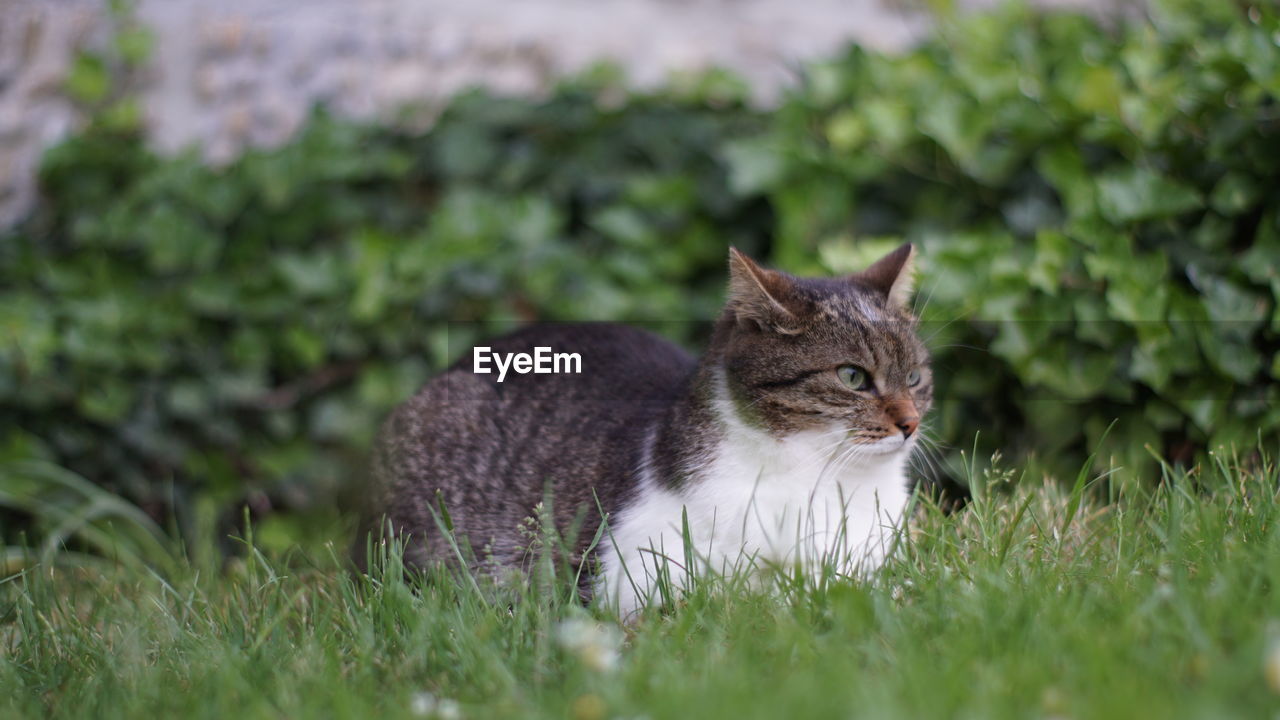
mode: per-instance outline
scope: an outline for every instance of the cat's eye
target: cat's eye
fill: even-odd
[[[837,375],[844,384],[854,390],[860,391],[864,391],[869,389],[871,385],[870,377],[868,373],[864,370],[855,366],[848,365],[837,368]]]
[[[914,387],[920,384],[921,380],[921,372],[917,369],[910,372],[907,378],[908,387]]]

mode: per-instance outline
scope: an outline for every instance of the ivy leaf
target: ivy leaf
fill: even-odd
[[[1210,320],[1231,335],[1241,338],[1250,337],[1267,319],[1270,303],[1268,298],[1223,277],[1203,271],[1196,263],[1187,266],[1187,273],[1193,284],[1202,294],[1201,299]]]
[[[87,105],[97,104],[105,99],[111,87],[111,79],[104,60],[97,55],[86,53],[79,53],[74,60],[66,81],[67,92],[74,100]]]
[[[1215,185],[1210,197],[1210,204],[1213,209],[1223,215],[1233,215],[1238,214],[1254,206],[1261,193],[1261,188],[1256,180],[1250,175],[1236,171],[1227,174]]]
[[[1131,167],[1113,171],[1098,179],[1099,209],[1105,218],[1113,222],[1124,223],[1172,217],[1203,207],[1203,201],[1199,193],[1193,188],[1181,182],[1171,179],[1145,168]]]
[[[736,195],[750,195],[758,193],[774,186],[782,179],[787,169],[787,165],[775,144],[766,138],[758,138],[727,143],[724,151],[729,167],[729,186]]]

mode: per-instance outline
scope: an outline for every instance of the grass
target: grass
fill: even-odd
[[[940,717],[1011,718],[1262,717],[1280,710],[1280,517],[1275,465],[1216,457],[1210,465],[1187,472],[1169,470],[1160,486],[1100,505],[1084,481],[1066,490],[992,470],[973,480],[979,491],[970,507],[952,516],[921,506],[900,551],[873,583],[779,581],[773,590],[748,590],[743,583],[702,583],[670,608],[653,610],[632,626],[620,626],[602,608],[584,608],[572,600],[572,580],[546,563],[524,586],[495,588],[435,575],[406,583],[394,559],[372,578],[343,573],[336,555],[268,557],[248,544],[244,557],[216,572],[183,565],[164,574],[130,565],[69,569],[47,563],[0,584],[0,717],[269,717],[614,718]]]

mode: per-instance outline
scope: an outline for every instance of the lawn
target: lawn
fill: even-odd
[[[520,586],[497,587],[443,574],[406,581],[394,561],[374,578],[343,572],[339,552],[269,556],[243,537],[241,555],[222,568],[200,570],[186,562],[164,572],[125,567],[43,566],[0,584],[0,715],[7,717],[439,717],[443,718],[928,717],[1026,718],[1260,717],[1280,710],[1280,512],[1274,463],[1214,456],[1211,466],[1167,473],[1159,487],[1104,501],[1094,481],[1063,488],[998,470],[974,471],[975,502],[950,516],[921,503],[894,559],[872,583],[776,576],[775,587],[753,591],[732,580],[703,582],[672,607],[654,609],[628,626],[574,600],[567,574],[546,563]]]

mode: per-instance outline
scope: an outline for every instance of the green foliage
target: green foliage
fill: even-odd
[[[682,320],[716,313],[727,241],[758,250],[770,222],[762,201],[734,197],[713,151],[720,139],[754,131],[761,119],[717,95],[716,110],[706,100],[632,96],[621,109],[604,108],[590,89],[569,87],[545,104],[464,95],[422,136],[317,117],[297,140],[279,150],[252,152],[225,168],[210,168],[193,155],[160,159],[116,125],[98,126],[48,152],[41,176],[45,200],[30,221],[0,243],[0,457],[49,459],[127,496],[162,520],[172,502],[181,525],[189,526],[202,498],[226,508],[223,524],[237,521],[237,506],[326,513],[344,481],[362,477],[365,450],[384,413],[461,350],[471,326],[446,322],[489,321],[509,325],[533,318]],[[688,336],[687,323],[667,326]]]
[[[884,58],[855,48],[838,60],[816,66],[763,135],[739,141],[727,155],[737,190],[766,193],[778,216],[775,257],[795,269],[816,269],[815,257],[836,270],[851,269],[859,247],[886,236],[920,243],[924,265],[920,300],[941,368],[937,418],[943,438],[960,443],[975,430],[1005,452],[1035,452],[1058,469],[1071,467],[1116,419],[1099,456],[1154,473],[1145,445],[1187,461],[1198,448],[1251,444],[1259,433],[1273,442],[1280,433],[1280,205],[1269,189],[1280,183],[1280,126],[1276,122],[1280,84],[1280,15],[1266,3],[1250,8],[1231,3],[1155,2],[1148,21],[1111,29],[1078,15],[1038,14],[1017,5],[951,23],[933,40],[905,55]]]
[[[150,57],[154,41],[153,33],[141,24],[134,13],[135,0],[111,0],[107,4],[107,18],[111,41],[106,47],[77,52],[66,78],[64,88],[67,96],[85,112],[94,116],[96,125],[124,132],[138,130],[142,125],[142,112],[135,95],[142,82],[145,61]]]
[[[43,201],[32,219],[0,240],[0,459],[41,458],[124,494],[159,520],[172,510],[180,525],[236,521],[235,506],[329,514],[344,482],[360,482],[363,454],[381,416],[463,348],[471,330],[448,321],[512,324],[533,319],[661,321],[681,341],[694,337],[683,321],[713,317],[721,301],[726,245],[734,244],[796,272],[850,271],[904,238],[921,244],[923,271],[919,303],[939,370],[934,432],[947,444],[968,447],[974,437],[1065,478],[1095,448],[1097,465],[1125,464],[1138,484],[1158,477],[1146,446],[1185,462],[1206,448],[1280,435],[1280,208],[1269,189],[1278,186],[1280,22],[1271,8],[1156,2],[1149,21],[1109,28],[1081,16],[1010,10],[968,17],[907,54],[887,57],[856,50],[808,69],[803,86],[772,114],[749,110],[731,77],[687,78],[663,95],[626,95],[605,72],[538,102],[464,95],[422,135],[338,121],[319,114],[291,144],[212,168],[193,155],[159,157],[146,150],[126,112],[102,111],[92,128],[48,152],[42,174]],[[71,78],[82,101],[127,106],[108,76],[146,54],[145,35],[127,35],[108,59],[81,59]],[[29,524],[5,524],[7,541]]]

